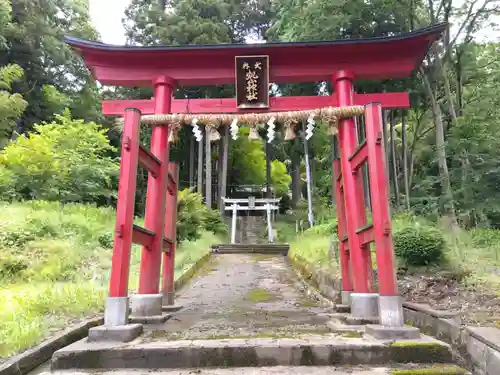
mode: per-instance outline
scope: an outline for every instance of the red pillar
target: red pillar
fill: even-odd
[[[178,165],[171,161],[168,168],[169,172],[174,178],[176,183],[175,186],[175,190],[171,193],[173,194],[167,193],[166,202],[165,227],[165,236],[173,240],[173,243],[170,245],[168,253],[163,252],[163,276],[162,274],[163,286],[164,304],[169,305],[174,305],[174,283],[176,239],[177,206],[178,186]]]
[[[388,180],[386,167],[384,146],[382,136],[382,106],[378,103],[367,105],[365,110],[366,130],[366,138],[368,150],[369,176],[371,191],[372,212],[373,218],[374,239],[376,250],[376,255],[379,284],[379,292],[380,296],[397,296],[398,292],[391,229],[391,221],[389,207],[389,193],[387,183]]]
[[[353,289],[355,293],[371,293],[368,270],[369,254],[362,248],[356,230],[366,224],[366,215],[363,203],[363,193],[361,179],[361,173],[353,174],[349,159],[349,156],[353,154],[358,144],[356,126],[353,118],[339,120],[339,139],[340,159],[344,192],[344,198],[346,215],[346,226],[348,237],[349,252],[353,270]],[[334,75],[333,79],[339,107],[346,106],[350,106],[354,104],[353,76],[350,72],[340,71]]]
[[[139,282],[139,294],[158,294],[162,251],[164,232],[166,192],[168,175],[169,152],[168,133],[169,131],[168,124],[156,125],[152,128],[151,146],[151,153],[155,155],[160,161],[161,165],[159,175],[154,177],[150,173],[148,177],[148,184],[146,200],[145,228],[153,231],[155,235],[151,248],[143,248],[141,260]],[[173,87],[173,81],[167,77],[160,77],[154,81],[155,99],[155,114],[169,114],[171,107],[171,102]]]
[[[128,287],[130,256],[132,243],[132,237],[136,184],[136,179],[138,163],[140,111],[133,109],[126,109],[124,116],[124,124],[122,136],[122,143],[117,205],[116,221],[109,291],[109,297],[126,297],[128,294]]]
[[[340,159],[334,159],[333,163],[335,174],[333,177],[333,193],[335,197],[337,211],[338,225],[339,251],[339,257],[341,270],[342,286],[342,291],[347,293],[352,292],[352,279],[350,263],[350,254],[345,245],[345,242],[342,241],[347,234],[345,222],[346,221],[345,210],[344,196],[342,183],[341,164]],[[343,296],[341,303],[348,304],[348,296]],[[340,175],[340,179],[336,177]]]

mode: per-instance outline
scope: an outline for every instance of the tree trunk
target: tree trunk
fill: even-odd
[[[211,147],[211,143],[208,131],[205,131],[205,160],[206,166],[205,164],[206,169],[205,174],[205,188],[206,192],[205,201],[207,207],[210,208],[212,207],[212,168]]]
[[[204,140],[202,138],[198,144],[198,155],[197,176],[197,192],[203,196],[203,152],[204,148],[203,144]]]
[[[436,145],[439,170],[443,192],[444,204],[443,202],[444,213],[447,215],[449,228],[455,230],[458,228],[458,224],[453,199],[453,194],[451,186],[450,177],[447,163],[446,154],[444,134],[444,126],[443,126],[441,110],[435,96],[429,81],[422,68],[420,70],[425,87],[431,102],[431,107],[434,119],[436,130]]]
[[[194,137],[190,137],[189,158],[189,187],[192,188],[195,186],[194,176],[195,174],[195,141]]]
[[[223,131],[222,144],[222,155],[220,156],[222,160],[221,167],[220,193],[219,202],[221,210],[221,214],[224,215],[224,205],[221,199],[222,197],[226,197],[227,193],[227,183],[228,161],[228,157],[229,135],[229,127],[225,126]]]
[[[292,181],[291,185],[292,195],[292,205],[295,207],[301,198],[301,189],[300,166],[300,159],[298,158],[295,150],[293,150],[291,157],[291,173]],[[297,137],[294,141],[297,146],[298,139]]]
[[[411,208],[410,205],[410,190],[409,186],[408,165],[408,154],[407,150],[406,129],[406,114],[403,110],[402,117],[402,143],[403,165],[403,173],[405,192],[405,198],[406,208],[409,212]]]
[[[395,134],[394,127],[396,119],[395,113],[391,111],[390,122],[390,143],[392,171],[393,180],[394,200],[396,211],[399,206],[399,192],[398,179],[397,162],[395,142]]]

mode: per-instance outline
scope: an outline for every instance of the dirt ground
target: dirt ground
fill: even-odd
[[[479,324],[489,326],[495,326],[500,328],[500,294],[496,294],[486,291],[481,288],[474,288],[470,286],[465,287],[456,276],[450,273],[445,272],[432,275],[398,275],[400,294],[405,297],[409,301],[427,304],[437,310],[444,310],[461,312],[463,323],[471,325]]]

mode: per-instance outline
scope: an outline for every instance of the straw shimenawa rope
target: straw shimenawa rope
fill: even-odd
[[[339,120],[345,118],[362,115],[364,112],[364,106],[347,106],[345,107],[328,107],[319,109],[298,111],[257,113],[241,114],[169,114],[147,115],[141,116],[141,123],[148,125],[171,124],[172,128],[171,135],[169,141],[176,141],[178,137],[178,132],[181,126],[186,125],[191,125],[194,119],[198,119],[198,125],[202,125],[206,126],[212,139],[218,139],[216,133],[219,126],[229,126],[234,119],[238,119],[238,123],[247,124],[255,131],[258,124],[264,124],[274,116],[276,123],[283,123],[285,128],[285,139],[290,140],[296,138],[295,128],[298,123],[306,120],[311,117],[321,120],[327,123],[332,134],[337,133],[337,128]],[[123,125],[123,117],[117,120],[119,125]]]

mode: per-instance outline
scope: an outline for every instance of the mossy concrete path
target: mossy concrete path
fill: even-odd
[[[291,267],[285,262],[285,258],[281,256],[234,254],[214,255],[193,280],[190,286],[186,287],[177,297],[176,303],[185,306],[162,326],[150,326],[144,336],[145,340],[152,339],[181,340],[257,337],[294,337],[305,334],[321,334],[330,332],[326,325],[329,318],[325,313],[331,311],[328,306],[308,296],[304,287],[299,281]]]
[[[292,374],[345,374],[345,369],[331,366],[359,365],[380,366],[414,363],[449,363],[452,359],[449,346],[432,338],[423,336],[411,343],[388,340],[379,340],[364,334],[364,330],[350,331],[332,329],[328,323],[334,314],[333,305],[322,299],[309,296],[308,288],[300,281],[291,265],[281,255],[220,254],[212,257],[185,288],[177,295],[176,303],[184,306],[182,310],[174,313],[166,323],[159,325],[144,325],[144,334],[129,343],[107,342],[89,342],[85,339],[57,351],[52,358],[52,370],[70,370],[75,374],[77,369],[115,369],[117,374],[126,374],[125,369],[165,369],[164,374],[190,374],[188,370],[166,371],[166,369],[197,369],[192,373],[209,374],[275,374],[278,369],[265,366],[329,366],[317,371],[312,368],[302,370],[294,367],[293,371],[282,371]],[[359,374],[368,375],[391,372],[386,369],[368,367],[359,370]],[[233,368],[214,372],[213,367]]]

